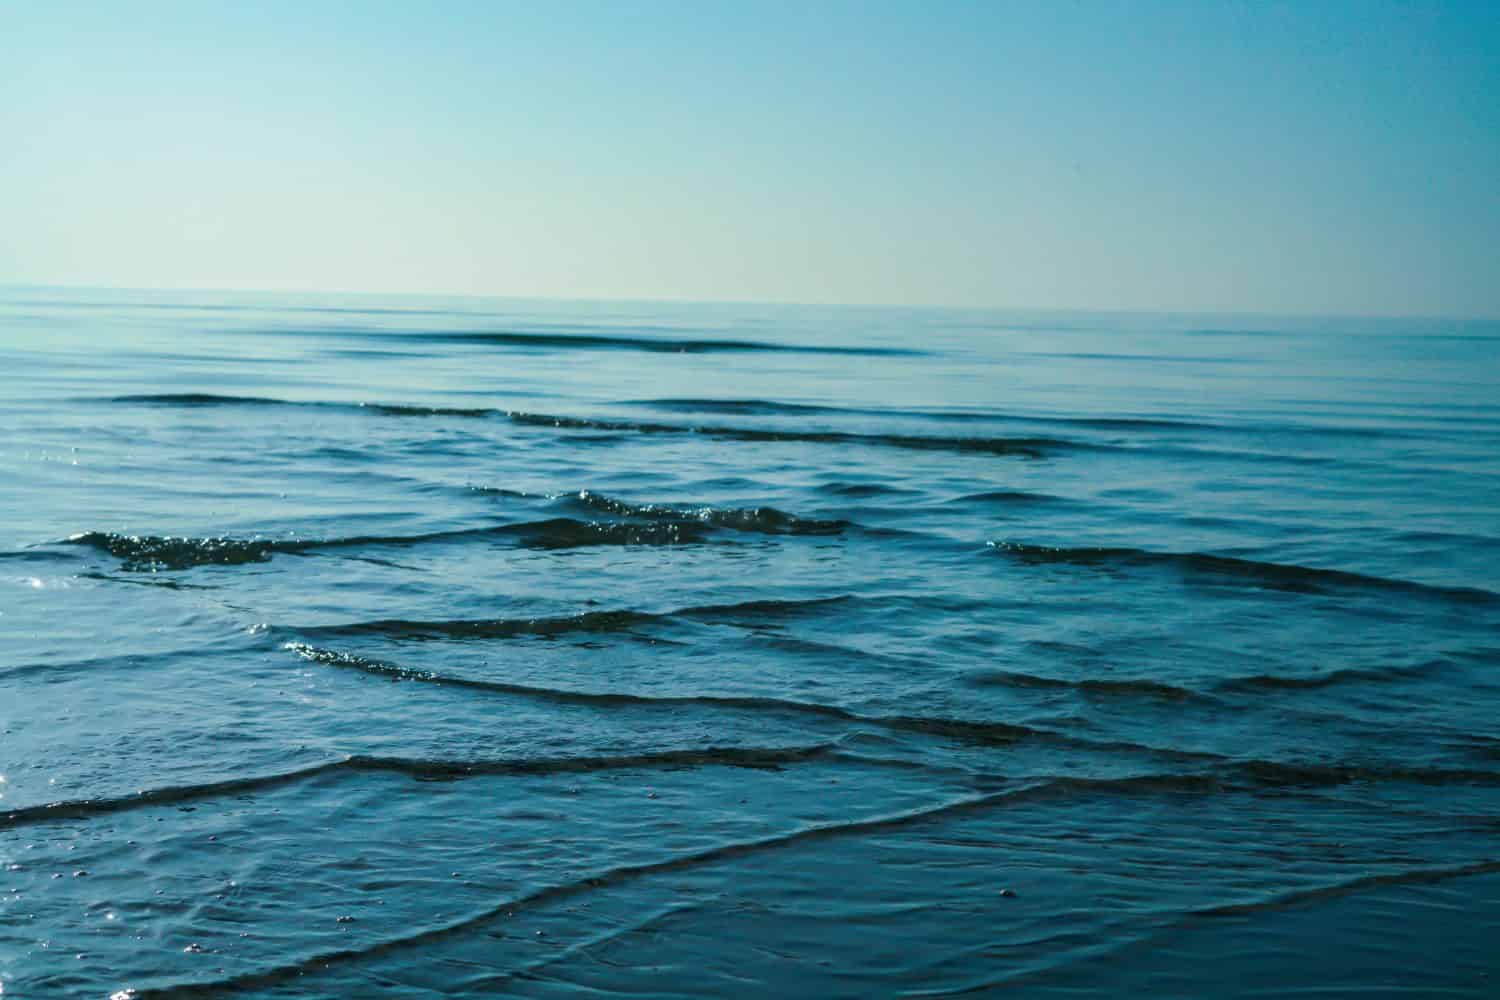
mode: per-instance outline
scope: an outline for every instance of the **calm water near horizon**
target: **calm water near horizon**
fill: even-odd
[[[1135,996],[1496,996],[1500,973],[1500,322],[1296,319],[0,288],[0,997],[43,998]]]

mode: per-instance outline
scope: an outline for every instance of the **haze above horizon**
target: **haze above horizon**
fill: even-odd
[[[671,299],[1160,311],[1499,317],[1500,12],[1484,3],[1165,4],[1085,3],[730,5],[572,3],[548,10],[508,4],[268,3],[255,10],[105,1],[0,11],[0,126],[11,141],[0,157],[0,283],[613,299]]]

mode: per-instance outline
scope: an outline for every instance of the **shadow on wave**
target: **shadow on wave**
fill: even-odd
[[[1030,565],[1065,564],[1110,567],[1169,567],[1183,571],[1253,581],[1269,588],[1299,593],[1325,593],[1336,590],[1370,590],[1436,597],[1458,602],[1485,605],[1500,605],[1500,595],[1482,589],[1425,584],[1340,570],[1316,568],[1192,552],[1184,553],[1159,552],[1128,547],[1058,547],[1010,542],[988,542],[989,551]]]

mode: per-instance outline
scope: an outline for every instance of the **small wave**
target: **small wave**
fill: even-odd
[[[1190,915],[1197,917],[1218,917],[1239,916],[1283,908],[1387,886],[1428,884],[1459,878],[1500,873],[1500,860],[1489,860],[1463,865],[1433,868],[1418,868],[1363,876],[1345,881],[1306,889],[1301,889],[1246,903],[1228,904],[1196,910]]]
[[[201,659],[217,653],[221,647],[219,641],[172,648],[160,649],[144,652],[129,652],[65,660],[41,660],[0,667],[0,681],[38,674],[64,676],[83,672],[140,668],[150,669],[187,659]],[[235,635],[224,642],[236,644],[243,641],[243,636]]]
[[[1026,352],[1025,356],[1046,359],[1099,360],[1117,362],[1140,362],[1194,364],[1253,364],[1258,363],[1253,359],[1222,356],[1169,355],[1096,352]]]
[[[1204,697],[1201,693],[1190,689],[1160,682],[1141,679],[1118,679],[1090,678],[1075,680],[1061,679],[1010,671],[991,671],[972,676],[969,682],[983,686],[998,686],[1060,690],[1075,690],[1087,694],[1124,697],[1139,696],[1175,701],[1198,699]]]
[[[908,348],[784,343],[722,338],[680,338],[592,333],[567,333],[512,331],[456,331],[412,334],[401,338],[421,342],[442,342],[517,347],[561,349],[624,350],[679,354],[784,352],[840,355],[909,357],[922,355],[929,352]]]
[[[584,509],[623,517],[683,523],[695,521],[739,531],[773,534],[810,535],[829,535],[841,533],[848,523],[843,521],[804,519],[769,506],[749,508],[723,508],[710,506],[683,508],[657,504],[634,504],[586,490],[566,496],[567,502]]]
[[[1429,786],[1469,786],[1500,787],[1500,772],[1470,769],[1380,767],[1372,765],[1296,764],[1265,760],[1233,760],[1201,754],[1205,769],[1197,772],[1177,772],[1108,779],[1066,777],[1050,779],[1030,790],[1028,795],[1039,796],[1080,791],[1103,793],[1146,791],[1188,792],[1204,794],[1254,793],[1266,790],[1294,792],[1310,788],[1329,788],[1352,784],[1413,784]]]
[[[864,483],[833,482],[823,484],[817,487],[819,492],[843,497],[862,498],[903,495],[911,493],[911,489],[879,483]]]
[[[219,589],[214,585],[188,583],[174,578],[151,576],[132,578],[117,576],[99,572],[86,572],[78,574],[78,578],[130,585],[159,587],[174,590],[208,590]]]
[[[189,407],[228,406],[285,406],[308,405],[285,400],[267,397],[224,395],[193,392],[188,393],[135,394],[112,397],[109,402]]]
[[[206,783],[155,788],[124,796],[54,802],[0,812],[0,829],[38,823],[91,818],[135,809],[189,802],[270,789],[306,781],[335,772],[373,772],[403,774],[419,780],[438,781],[485,775],[530,775],[584,773],[615,770],[720,766],[774,770],[834,753],[833,743],[788,747],[706,747],[625,755],[477,760],[451,760],[355,755],[290,771]]]
[[[1206,328],[1181,331],[1186,336],[1213,337],[1244,337],[1267,338],[1289,338],[1297,336],[1295,332],[1288,330],[1243,329],[1227,329]]]
[[[71,554],[49,549],[23,549],[21,550],[0,551],[0,560],[19,562],[53,562],[62,561],[72,558]]]
[[[782,619],[806,614],[821,613],[827,610],[844,607],[867,599],[846,594],[826,597],[799,599],[765,599],[719,604],[691,606],[672,613],[674,616],[709,620]]]
[[[67,544],[87,546],[101,550],[121,560],[123,569],[131,570],[180,569],[209,564],[235,565],[269,561],[272,552],[300,552],[312,543],[287,541],[237,539],[220,537],[191,538],[187,537],[128,535],[95,531],[76,534],[64,540]]]
[[[1227,775],[1255,786],[1273,788],[1332,787],[1350,784],[1415,784],[1431,786],[1459,785],[1500,787],[1500,772],[1485,770],[1416,767],[1410,768],[1363,765],[1345,765],[1295,764],[1262,760],[1237,761],[1226,767]]]
[[[827,430],[806,430],[672,424],[643,421],[620,421],[487,408],[462,408],[366,403],[301,402],[263,397],[247,397],[193,393],[116,396],[110,402],[179,406],[293,406],[344,410],[399,417],[456,416],[466,418],[502,417],[521,426],[618,433],[697,435],[725,440],[764,442],[797,442],[880,446],[916,450],[982,453],[1038,458],[1052,450],[1098,448],[1102,445],[1044,437],[973,437],[861,433]]]
[[[866,716],[835,705],[759,696],[675,695],[647,695],[630,693],[577,691],[453,676],[406,667],[350,653],[293,642],[285,647],[308,661],[403,680],[527,697],[555,703],[607,706],[634,705],[662,707],[688,705],[719,708],[757,710],[818,716],[897,730],[964,737],[982,743],[1011,743],[1027,736],[1054,735],[1047,731],[1002,723],[908,716]]]
[[[644,407],[661,411],[692,413],[723,413],[739,415],[798,415],[818,413],[865,413],[871,411],[810,404],[801,404],[752,399],[712,399],[670,398],[625,401],[620,405]]]
[[[1195,420],[1118,416],[1062,416],[984,411],[843,407],[752,399],[714,399],[670,398],[626,401],[619,405],[644,407],[669,412],[773,416],[792,416],[812,414],[841,414],[855,416],[902,417],[951,422],[995,422],[1028,423],[1083,427],[1106,430],[1157,429],[1222,429],[1220,425]]]
[[[728,440],[766,442],[799,442],[880,446],[916,450],[965,452],[1040,458],[1052,450],[1100,447],[1079,442],[1043,437],[959,437],[848,432],[672,424],[649,422],[608,420],[515,411],[508,411],[506,417],[519,425],[576,430],[591,430],[649,434],[691,434]]]
[[[272,987],[299,979],[311,971],[413,950],[478,930],[517,911],[575,897],[604,888],[644,878],[762,854],[817,841],[882,833],[1042,799],[1088,793],[1124,795],[1204,794],[1221,790],[1212,780],[1180,775],[1146,775],[1115,779],[1060,778],[1013,789],[967,796],[900,812],[804,826],[788,832],[752,840],[723,843],[696,852],[669,856],[661,860],[610,868],[498,901],[492,906],[450,922],[358,947],[330,952],[212,982],[185,983],[141,992],[140,1000],[223,996],[226,992]],[[1500,862],[1488,862],[1443,871],[1442,878],[1500,870]],[[1223,915],[1225,909],[1199,911],[1201,915]]]
[[[644,612],[629,609],[585,612],[565,616],[495,619],[418,620],[390,619],[297,629],[298,634],[315,637],[375,635],[399,639],[515,638],[528,636],[551,637],[574,633],[601,634],[625,631],[647,625],[668,623],[677,618],[710,622],[748,622],[755,624],[816,612],[849,602],[851,598],[841,596],[800,600],[763,600],[689,607],[667,612]]]
[[[472,484],[465,485],[465,490],[471,493],[490,496],[500,496],[512,499],[531,500],[543,500],[552,498],[550,494],[535,493],[507,488]],[[432,485],[432,489],[446,489],[446,486]]]
[[[580,896],[592,891],[644,878],[757,855],[822,840],[873,835],[1038,800],[1086,793],[1124,795],[1212,794],[1223,789],[1210,779],[1189,775],[1145,775],[1114,779],[1058,778],[1012,789],[962,797],[901,812],[816,824],[753,840],[722,843],[696,852],[672,855],[661,860],[614,867],[498,901],[494,905],[447,923],[353,948],[334,951],[212,982],[185,983],[142,992],[140,1000],[223,996],[226,992],[265,988],[297,980],[311,971],[415,949],[476,931],[519,910]],[[1298,891],[1257,903],[1205,908],[1192,914],[1201,917],[1227,916],[1385,884],[1429,881],[1500,872],[1500,861],[1485,861],[1459,866],[1366,876],[1330,887]]]
[[[605,545],[670,545],[706,543],[713,526],[699,520],[634,522],[583,521],[571,518],[555,518],[546,520],[409,535],[379,535],[310,539],[241,539],[226,537],[127,535],[110,532],[83,532],[62,540],[66,544],[94,547],[120,559],[123,569],[135,571],[178,570],[205,565],[237,565],[269,562],[273,554],[305,554],[318,551],[371,546],[414,546],[428,543],[483,538],[511,538],[526,548],[558,549]]]
[[[969,494],[955,498],[947,502],[954,504],[963,503],[976,503],[1000,505],[1029,505],[1066,503],[1065,498],[1049,494],[1021,491],[1002,490]]]
[[[359,411],[388,416],[450,416],[470,418],[490,417],[500,412],[492,408],[437,407],[416,405],[354,402],[298,401],[267,397],[225,395],[202,393],[166,393],[113,396],[109,402],[143,404],[172,407],[203,407],[224,406],[299,407]]]
[[[602,545],[641,546],[699,544],[709,541],[710,526],[698,520],[664,520],[646,523],[583,521],[571,518],[556,518],[547,520],[487,529],[492,533],[513,535],[532,548],[558,549]]]
[[[988,550],[1031,564],[1057,563],[1110,566],[1169,566],[1189,571],[1253,580],[1273,588],[1297,592],[1320,593],[1330,588],[1379,590],[1440,597],[1461,602],[1481,604],[1500,604],[1500,595],[1476,588],[1450,587],[1368,575],[1341,570],[1316,568],[1192,552],[1184,553],[1158,552],[1127,547],[1062,547],[991,541]]]
[[[187,982],[135,992],[135,1000],[180,1000],[192,997],[220,997],[232,992],[273,987],[302,978],[309,972],[351,962],[364,962],[389,954],[407,951],[471,932],[518,910],[581,895],[587,892],[657,874],[690,869],[702,865],[749,856],[818,839],[877,832],[941,818],[994,804],[1002,798],[1000,793],[955,800],[933,806],[868,819],[843,821],[809,826],[755,840],[724,843],[692,853],[675,854],[658,861],[609,868],[569,881],[545,886],[452,921],[357,947],[332,951],[214,981]]]
[[[1344,668],[1317,675],[1302,676],[1266,674],[1227,679],[1218,685],[1222,690],[1293,690],[1318,689],[1352,683],[1377,683],[1394,681],[1428,674],[1447,665],[1448,661],[1439,659],[1408,667],[1366,668]]]
[[[501,639],[531,636],[550,638],[573,633],[599,634],[623,631],[664,620],[667,616],[630,611],[597,611],[568,616],[504,619],[415,620],[387,619],[301,629],[300,634],[315,637],[374,635],[404,640],[451,639]]]
[[[492,416],[497,412],[492,408],[439,407],[396,404],[359,403],[355,405],[359,408],[382,415],[395,416],[451,416],[467,418],[482,418]]]
[[[837,705],[752,695],[648,695],[624,692],[596,692],[569,690],[441,674],[298,642],[289,642],[285,648],[313,662],[394,679],[528,698],[558,704],[589,705],[600,707],[638,706],[656,709],[687,706],[732,710],[757,711],[819,717],[890,731],[907,732],[952,739],[978,746],[1008,746],[1030,740],[1094,750],[1167,759],[1222,760],[1218,755],[1173,751],[1120,741],[1106,743],[1073,737],[1056,731],[997,721],[905,715],[866,715]]]

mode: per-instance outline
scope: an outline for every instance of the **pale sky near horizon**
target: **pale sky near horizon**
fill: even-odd
[[[0,283],[1071,308],[1500,317],[1500,3],[1317,2],[661,3],[338,2],[168,3],[0,3]]]

